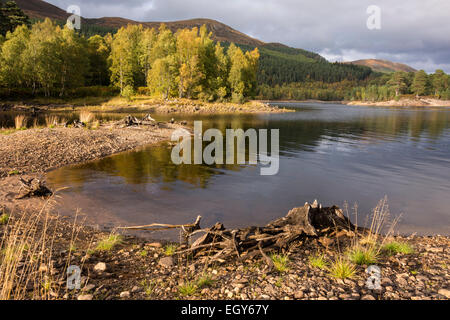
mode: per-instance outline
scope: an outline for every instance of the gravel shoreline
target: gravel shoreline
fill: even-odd
[[[66,165],[79,163],[102,158],[121,152],[134,149],[140,146],[155,144],[170,139],[171,133],[182,126],[175,124],[164,124],[157,127],[139,127],[117,128],[107,125],[95,130],[57,127],[53,128],[21,130],[7,135],[0,135],[0,177],[20,174],[43,173]]]

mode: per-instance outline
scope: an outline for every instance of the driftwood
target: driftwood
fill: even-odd
[[[21,181],[22,185],[19,191],[19,196],[16,197],[16,199],[22,199],[32,197],[47,197],[53,195],[53,192],[47,187],[43,181],[33,178],[26,180],[22,178],[20,178],[20,183]]]
[[[270,266],[270,259],[265,253],[274,250],[286,249],[294,242],[306,238],[318,238],[327,234],[340,232],[349,233],[362,230],[355,227],[348,218],[344,216],[342,210],[336,206],[324,208],[315,201],[312,205],[307,203],[302,207],[292,209],[286,216],[271,222],[263,227],[250,227],[239,229],[226,229],[222,223],[216,223],[213,227],[206,229],[200,229],[200,217],[191,225],[170,225],[154,224],[145,226],[122,228],[130,230],[150,230],[154,231],[178,228],[182,229],[186,240],[198,234],[204,234],[190,245],[185,246],[177,254],[189,253],[195,258],[206,256],[224,259],[234,257],[241,259],[262,255]]]
[[[71,124],[73,127],[74,128],[82,128],[86,127],[86,124],[78,120],[74,120],[73,122],[71,121],[66,122],[64,125],[64,127],[68,128]]]
[[[149,126],[153,126],[157,124],[156,120],[152,118],[150,114],[148,114],[141,120],[140,120],[134,116],[128,115],[127,118],[126,116],[122,122],[123,123],[125,127],[140,126],[145,126],[145,125]]]

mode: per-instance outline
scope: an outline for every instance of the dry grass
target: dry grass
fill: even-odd
[[[352,246],[347,250],[347,254],[351,261],[359,265],[376,263],[381,252],[383,246],[389,238],[393,235],[395,227],[398,223],[400,216],[390,221],[390,213],[387,196],[379,201],[377,205],[373,210],[369,226],[367,227],[367,231],[359,237],[355,237],[352,242]],[[355,214],[357,218],[357,206],[355,206]]]
[[[95,115],[93,113],[86,111],[81,111],[79,116],[80,120],[80,122],[87,124],[93,122],[95,119]]]
[[[46,125],[49,129],[50,128],[54,127],[58,125],[58,122],[59,118],[55,115],[54,115],[48,114],[50,115],[45,115],[45,119]]]
[[[61,298],[62,283],[65,283],[66,277],[65,272],[58,272],[54,267],[55,243],[60,234],[58,230],[59,218],[50,214],[53,199],[49,199],[39,212],[18,212],[10,214],[4,228],[4,233],[0,243],[0,300],[48,300]],[[74,223],[72,227],[72,233],[69,247],[73,247],[81,228]],[[70,249],[64,270],[70,265],[71,259]]]
[[[24,115],[17,115],[15,118],[15,127],[17,130],[21,129],[26,128],[27,124],[27,120],[28,120],[26,116]]]
[[[51,271],[52,269],[52,249],[55,238],[55,234],[49,226],[49,213],[45,206],[40,212],[31,215],[25,214],[16,214],[11,216],[6,227],[4,235],[1,242],[0,273],[0,300],[32,298],[30,299],[48,299],[58,295],[53,290],[52,284],[57,280],[52,277]],[[28,291],[31,287],[31,297]]]

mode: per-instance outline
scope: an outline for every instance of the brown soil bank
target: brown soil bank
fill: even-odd
[[[426,98],[414,99],[407,99],[393,100],[381,102],[354,101],[346,103],[349,105],[373,106],[394,107],[450,107],[450,100],[442,100]]]
[[[52,169],[66,165],[97,159],[120,152],[133,149],[140,146],[154,144],[169,139],[173,130],[181,126],[174,124],[165,124],[160,126],[148,127],[115,128],[111,126],[102,126],[98,129],[94,130],[71,128],[59,128],[32,129],[20,131],[5,135],[0,135],[0,177],[16,174],[45,172]]]

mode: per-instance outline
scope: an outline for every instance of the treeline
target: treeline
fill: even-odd
[[[350,100],[352,89],[359,84],[357,81],[344,80],[339,82],[331,83],[310,80],[303,82],[299,82],[283,85],[276,85],[272,87],[267,85],[260,85],[258,95],[258,99],[271,100],[311,100],[334,101]]]
[[[443,70],[438,70],[433,74],[428,74],[422,70],[414,73],[399,72],[388,74],[379,75],[373,74],[365,80],[347,80],[331,83],[310,80],[282,85],[276,85],[272,87],[267,85],[260,85],[258,93],[258,98],[272,100],[307,100],[311,99],[329,101],[355,100],[362,101],[384,101],[398,99],[403,95],[427,96],[431,96],[438,99],[450,100],[450,75],[445,74]]]
[[[381,76],[374,79],[364,86],[358,86],[353,88],[350,96],[351,100],[374,101],[383,101],[397,99],[402,95],[415,95],[416,97],[425,96],[431,96],[438,99],[450,100],[450,75],[448,75],[442,70],[437,70],[432,74],[428,74],[423,70],[414,73],[398,72]]]
[[[165,98],[174,97],[202,99],[207,101],[231,99],[237,103],[256,94],[259,53],[257,49],[245,53],[233,44],[226,50],[220,44],[213,41],[206,27],[180,30],[174,34],[162,24],[159,30],[147,29],[140,25],[130,25],[121,29],[114,35],[108,34],[104,36],[97,35],[87,38],[66,27],[62,28],[47,18],[44,22],[38,22],[29,27],[21,25],[12,32],[8,32],[5,38],[0,37],[0,86],[9,90],[28,88],[35,94],[41,93],[46,96],[57,94],[64,96],[70,90],[87,86],[106,86],[110,85],[119,89],[122,95],[131,97],[137,90],[151,94],[160,95]]]
[[[373,74],[371,68],[349,64],[335,63],[331,63],[319,55],[305,50],[287,47],[283,45],[271,44],[267,44],[260,47],[260,66],[258,76],[258,83],[262,85],[267,85],[271,87],[280,86],[291,83],[316,81],[327,83],[333,83],[345,80],[356,81],[363,81]],[[248,46],[240,45],[240,47],[250,51],[252,47]]]

